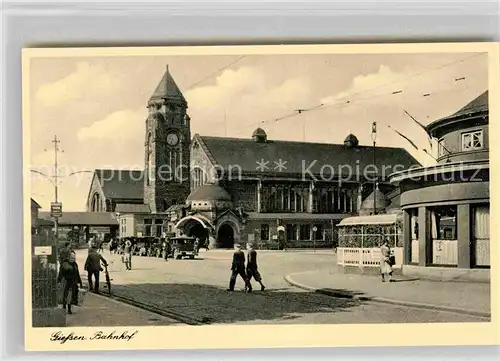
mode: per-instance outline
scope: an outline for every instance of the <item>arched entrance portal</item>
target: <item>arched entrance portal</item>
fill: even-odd
[[[198,238],[200,242],[200,245],[204,245],[209,235],[208,230],[199,222],[194,220],[190,220],[186,225],[185,229],[188,236]]]
[[[226,223],[221,225],[218,231],[217,237],[217,241],[218,247],[223,248],[233,248],[234,246],[234,239],[235,233],[233,228],[230,224]]]

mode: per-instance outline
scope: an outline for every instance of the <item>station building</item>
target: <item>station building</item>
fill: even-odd
[[[368,204],[381,193],[386,201],[383,207],[399,205],[399,191],[396,185],[389,183],[389,173],[420,164],[403,148],[376,147],[377,166],[373,166],[373,147],[360,145],[355,135],[348,134],[343,144],[327,144],[285,141],[269,139],[264,129],[258,128],[247,138],[212,137],[195,134],[192,138],[187,103],[168,69],[148,102],[149,115],[145,121],[144,148],[144,170],[96,170],[87,199],[87,212],[111,212],[116,216],[119,236],[160,236],[173,232],[199,237],[201,241],[209,240],[212,247],[231,248],[235,242],[253,242],[265,247],[274,247],[279,237],[285,238],[290,247],[316,247],[332,246],[336,241],[336,224],[349,215],[358,214],[364,204]],[[378,190],[374,193],[374,175],[378,180]],[[367,205],[365,212],[373,212]]]

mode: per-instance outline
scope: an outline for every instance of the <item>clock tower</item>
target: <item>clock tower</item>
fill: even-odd
[[[190,127],[190,119],[186,111],[188,107],[185,98],[172,77],[167,66],[166,71],[156,89],[148,102],[149,115],[146,121],[145,144],[144,191],[144,203],[149,205],[152,212],[162,212],[172,205],[184,203],[190,192],[190,173],[189,169],[190,159],[190,144],[191,140]]]

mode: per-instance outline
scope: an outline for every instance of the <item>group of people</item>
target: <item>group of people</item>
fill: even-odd
[[[72,247],[70,242],[66,242],[63,247],[59,252],[59,270],[57,280],[58,284],[62,284],[60,302],[68,314],[72,314],[72,306],[78,306],[79,302],[79,289],[83,289],[83,284],[78,265],[76,261],[76,254]],[[99,252],[97,248],[94,246],[89,249],[89,251],[84,268],[88,276],[89,290],[95,293],[99,293],[99,280],[100,272],[103,271],[102,264],[107,268],[108,263]]]
[[[252,288],[251,279],[253,278],[261,285],[261,291],[265,291],[265,286],[262,281],[262,278],[258,270],[257,259],[257,253],[252,243],[246,244],[247,250],[246,264],[245,262],[245,255],[241,248],[241,244],[235,244],[234,248],[235,250],[231,267],[231,274],[228,291],[234,291],[238,275],[242,278],[245,284],[245,292],[252,292]]]

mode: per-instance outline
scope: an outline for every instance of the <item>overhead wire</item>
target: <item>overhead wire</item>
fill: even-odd
[[[184,91],[187,91],[192,89],[202,83],[234,65],[242,60],[248,56],[246,55],[242,55],[244,56],[241,56],[237,59],[226,65],[220,68],[214,72],[187,87]]]
[[[347,101],[340,103],[326,104],[322,103],[306,108],[294,110],[294,111],[278,117],[266,120],[262,120],[245,126],[244,128],[251,127],[261,124],[266,124],[270,122],[277,122],[294,117],[298,116],[306,112],[325,109],[335,107],[342,107],[350,105],[354,102],[358,103],[360,100],[349,100],[348,98],[377,89],[388,86],[392,84],[413,79],[427,73],[442,69],[456,64],[461,63],[485,54],[486,53],[474,53],[476,54],[460,59],[415,73],[403,78],[397,79],[366,89],[346,95],[336,100],[338,101],[347,99]],[[365,100],[399,94],[405,92],[398,90],[394,91],[389,94],[381,94],[361,99]],[[454,77],[454,81],[464,80],[459,77]],[[423,96],[429,96],[432,94],[428,93],[427,94],[423,94]],[[437,94],[434,91],[433,94]]]

